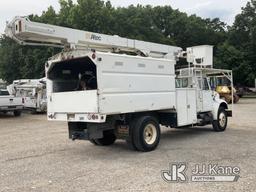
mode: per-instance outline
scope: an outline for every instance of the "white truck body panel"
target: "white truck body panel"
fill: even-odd
[[[192,63],[194,65],[206,67],[213,67],[213,46],[207,45],[202,45],[200,46],[196,46],[187,48],[188,56],[188,61]],[[197,62],[200,61],[199,63]]]
[[[113,114],[133,112],[154,110],[169,109],[174,107],[176,102],[175,97],[175,75],[174,68],[175,62],[170,60],[155,59],[121,55],[109,54],[103,53],[98,56],[102,58],[102,62],[97,63],[99,97],[99,112],[103,114]]]
[[[93,90],[89,91],[81,91],[65,92],[55,93],[51,94],[51,95],[48,100],[49,105],[48,106],[48,113],[68,113],[66,112],[73,113],[84,113],[86,110],[86,113],[98,113],[98,99],[97,92],[96,90]]]
[[[196,101],[196,89],[181,88],[176,90],[177,106],[177,112],[178,122],[177,122],[179,127],[182,126],[190,125],[198,123],[197,122]]]
[[[96,113],[101,115],[120,114],[136,112],[160,110],[172,109],[176,107],[175,71],[174,69],[175,61],[173,60],[148,58],[144,57],[132,56],[100,52],[96,52],[97,58],[93,59],[91,57],[92,52],[84,52],[78,57],[90,57],[97,67],[97,77],[98,89],[94,91],[76,91],[53,93],[53,87],[51,79],[47,81],[48,103],[48,116],[54,114],[57,118],[57,115],[63,113],[67,114],[74,113]],[[56,59],[52,61],[57,64],[60,60]],[[52,68],[48,68],[46,71],[50,70]],[[55,118],[54,120],[59,120]]]
[[[36,108],[36,99],[35,98],[27,97],[23,97],[24,101],[24,107],[27,108]]]
[[[213,92],[212,90],[203,90],[201,91],[202,93],[203,102],[202,100],[203,107],[203,111],[211,111],[213,108],[213,103],[214,103],[212,98]]]

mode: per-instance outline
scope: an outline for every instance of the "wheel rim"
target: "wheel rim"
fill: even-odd
[[[225,127],[227,119],[225,113],[221,112],[223,113],[220,113],[219,118],[219,123],[221,127]]]
[[[144,132],[144,140],[148,145],[152,145],[156,140],[157,136],[157,130],[155,126],[156,125],[150,124],[149,124],[145,127]]]

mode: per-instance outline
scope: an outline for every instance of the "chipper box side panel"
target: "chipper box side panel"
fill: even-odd
[[[103,53],[97,56],[101,57],[100,62],[97,62],[99,101],[99,112],[102,114],[117,114],[124,113],[170,109],[176,106],[175,79],[175,71],[174,69],[175,61],[169,60],[146,58],[123,55],[121,55]]]
[[[88,115],[94,114],[105,115],[130,113],[137,112],[162,110],[171,109],[176,107],[175,73],[174,69],[175,61],[163,59],[147,58],[136,56],[121,55],[109,53],[96,52],[94,59],[91,52],[81,52],[71,60],[57,60],[52,69],[48,69],[47,76],[50,78],[47,83],[48,95],[48,117],[53,120],[83,121],[87,123]],[[78,80],[78,74],[82,74],[85,72],[93,72],[94,68],[97,84],[97,88],[93,90],[77,90],[76,87]]]

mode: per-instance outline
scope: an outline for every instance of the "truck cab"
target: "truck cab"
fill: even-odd
[[[227,116],[232,116],[232,111],[229,107],[226,101],[220,98],[219,94],[212,89],[210,85],[210,78],[217,73],[225,73],[228,75],[232,71],[216,69],[208,68],[200,68],[194,67],[192,68],[180,69],[176,71],[177,75],[176,81],[177,81],[176,85],[177,89],[178,109],[181,111],[179,119],[180,125],[187,124],[191,123],[192,124],[203,125],[209,124],[214,119],[218,119],[219,108],[222,108],[225,112]],[[182,98],[186,97],[186,103]],[[224,120],[227,121],[227,119]]]

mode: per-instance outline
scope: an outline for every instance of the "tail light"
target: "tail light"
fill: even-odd
[[[99,118],[100,117],[96,114],[88,114],[87,118],[89,119],[87,120],[98,120]]]
[[[96,58],[96,54],[94,52],[92,55],[92,59],[95,59]]]
[[[22,102],[24,105],[25,101],[25,98],[22,98]]]

